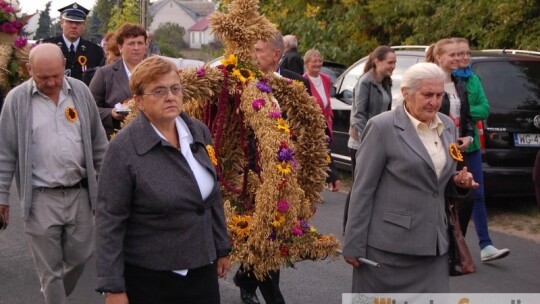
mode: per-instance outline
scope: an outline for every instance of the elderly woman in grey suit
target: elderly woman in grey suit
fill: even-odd
[[[438,112],[444,93],[444,72],[433,63],[420,63],[409,68],[404,75],[401,88],[405,103],[394,110],[373,117],[367,124],[357,156],[363,163],[362,170],[356,170],[349,210],[349,218],[346,228],[343,252],[346,262],[354,266],[353,279],[353,292],[381,292],[404,293],[449,292],[448,236],[445,209],[445,195],[458,196],[457,186],[465,192],[478,186],[465,167],[456,174],[456,161],[448,148],[456,143],[455,125],[449,117]],[[380,263],[382,267],[378,268],[362,264],[357,258],[366,258]]]
[[[129,85],[129,80],[133,70],[144,58],[147,49],[146,42],[146,31],[142,26],[134,24],[126,23],[121,26],[115,34],[114,39],[116,39],[117,46],[121,55],[120,59],[97,70],[89,86],[99,109],[102,122],[109,139],[115,131],[120,129],[121,123],[126,118],[127,112],[122,112],[123,108],[114,108],[117,103],[121,104],[132,97]]]
[[[175,65],[157,56],[148,58],[134,69],[130,84],[139,113],[135,120],[128,124],[111,142],[107,151],[99,180],[96,228],[97,291],[106,293],[106,303],[152,303],[220,303],[218,277],[223,277],[230,269],[228,254],[230,250],[230,240],[227,233],[222,199],[213,162],[210,133],[205,125],[182,112],[182,89]]]

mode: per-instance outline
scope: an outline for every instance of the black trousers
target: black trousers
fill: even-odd
[[[220,298],[216,264],[214,263],[209,265],[194,269],[190,269],[185,277],[170,271],[158,271],[126,264],[124,274],[126,286],[126,291],[130,304],[216,304],[220,304]]]
[[[264,299],[267,304],[285,304],[285,301],[279,287],[280,270],[272,271],[270,272],[268,277],[263,280],[258,280],[255,276],[251,271],[245,270],[243,264],[242,264],[235,275],[239,287],[251,292],[255,292],[258,286]]]

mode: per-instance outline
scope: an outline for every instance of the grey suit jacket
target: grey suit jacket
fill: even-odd
[[[372,72],[371,71],[364,74],[359,80],[354,89],[354,98],[351,111],[350,120],[350,126],[351,130],[348,132],[357,132],[360,137],[362,136],[368,120],[373,117],[389,109],[391,104],[392,95],[390,86],[383,86],[390,98],[390,103],[383,103],[383,92],[381,92],[373,78]]]
[[[394,253],[423,256],[432,256],[446,253],[448,249],[448,239],[445,209],[445,191],[449,196],[453,185],[452,177],[456,169],[456,163],[448,153],[446,164],[438,180],[433,163],[426,149],[402,106],[374,117],[368,123],[357,156],[357,163],[361,163],[355,173],[355,181],[352,189],[343,251],[343,255],[349,257],[366,257],[367,246]],[[445,147],[456,140],[455,136],[456,132],[454,124],[445,114],[437,113],[445,126],[441,135],[442,143]],[[447,184],[451,186],[446,191]]]
[[[124,270],[125,263],[149,269],[166,271],[184,269],[193,269],[207,265],[218,257],[226,256],[231,246],[226,227],[223,204],[216,171],[210,160],[205,148],[207,144],[212,144],[209,129],[201,122],[182,113],[181,117],[186,123],[193,137],[192,152],[194,156],[214,177],[214,188],[209,197],[203,200],[195,177],[183,155],[166,141],[159,137],[144,114],[140,112],[136,119],[123,129],[118,134],[110,143],[103,164],[99,180],[98,203],[96,218],[96,235],[97,289],[104,291],[125,291]]]
[[[125,71],[123,61],[121,59],[113,63],[97,69],[97,70],[89,86],[93,96],[97,104],[102,122],[108,136],[108,138],[113,131],[120,128],[120,121],[113,119],[111,112],[115,104],[130,99],[133,95],[129,87],[129,80]]]

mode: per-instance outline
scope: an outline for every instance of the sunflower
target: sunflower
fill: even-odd
[[[238,237],[242,238],[248,235],[251,229],[251,217],[248,215],[234,215],[232,219],[232,224],[229,225],[229,229],[235,232]]]
[[[65,115],[67,119],[71,122],[75,122],[76,121],[78,117],[78,113],[76,109],[74,107],[68,106],[65,110]]]
[[[290,127],[286,120],[282,118],[278,118],[277,121],[277,125],[278,129],[279,129],[285,132],[286,133],[290,133]]]
[[[276,167],[278,170],[280,174],[285,175],[289,175],[292,171],[292,167],[290,163],[286,162],[278,162],[277,164],[276,162]]]
[[[234,68],[232,75],[236,77],[242,84],[245,84],[246,82],[255,78],[255,74],[250,70],[245,68],[236,68],[235,70]]]
[[[236,67],[238,63],[237,57],[233,54],[230,54],[228,58],[223,58],[221,61],[221,62],[225,67],[225,68],[228,72],[232,72]]]
[[[272,226],[276,228],[280,227],[285,221],[285,216],[282,214],[278,212],[276,212],[275,214],[274,212],[274,217],[272,222]]]

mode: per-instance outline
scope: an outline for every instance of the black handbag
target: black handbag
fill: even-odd
[[[471,255],[460,227],[457,209],[459,202],[459,200],[446,199],[446,210],[448,222],[449,242],[449,250],[448,254],[449,258],[449,276],[457,276],[464,275],[476,272],[476,267],[472,259]]]

